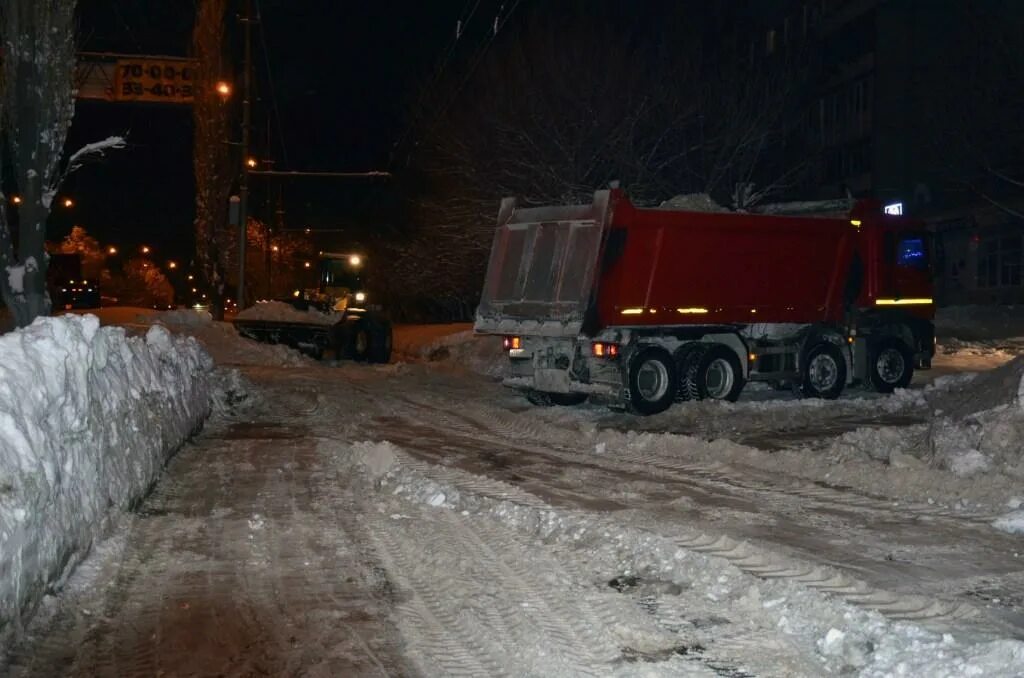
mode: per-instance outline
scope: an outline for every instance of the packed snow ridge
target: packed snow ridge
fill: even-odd
[[[264,301],[242,311],[236,316],[240,320],[253,320],[290,323],[296,323],[326,325],[335,325],[341,318],[341,314],[335,313],[324,313],[314,308],[310,308],[304,311],[298,309],[290,304],[276,301]]]
[[[200,427],[210,412],[210,357],[193,338],[173,336],[165,327],[154,326],[142,337],[128,337],[122,327],[100,327],[96,316],[67,316],[37,319],[31,326],[0,336],[0,612],[0,640],[22,626],[46,591],[59,583],[87,553],[94,539],[100,534],[111,509],[126,509],[146,493],[170,454]]]

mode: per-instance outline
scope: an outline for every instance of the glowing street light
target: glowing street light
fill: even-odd
[[[143,245],[141,248],[141,252],[144,254],[148,254],[152,251],[151,250],[149,246]]]
[[[188,280],[190,281],[194,280],[194,276],[193,274],[189,274],[187,277]]]
[[[278,253],[280,249],[278,245],[273,245],[271,248],[272,251],[276,253],[277,251]]]
[[[311,262],[307,261],[304,262],[304,267],[306,268],[310,268],[311,266]]]
[[[168,268],[171,269],[176,269],[178,264],[174,261],[169,261],[168,264]]]
[[[193,292],[191,293],[197,293],[197,288],[193,287],[191,291]]]
[[[311,232],[311,228],[308,227],[304,229],[306,234],[310,234]]]
[[[69,198],[65,198],[63,202],[63,206],[67,208],[69,208],[73,207],[75,203],[74,203],[73,199]]]
[[[357,255],[352,255],[349,259],[350,266],[357,267],[361,265],[361,257]]]
[[[230,96],[232,91],[231,85],[225,81],[218,81],[215,86],[217,93],[224,97]]]
[[[108,249],[108,254],[113,256],[117,254],[118,253],[118,249],[114,246],[110,246]]]
[[[22,199],[20,196],[16,195],[12,197],[12,203],[17,205],[22,203]]]
[[[252,157],[249,157],[246,161],[246,165],[250,168],[256,168],[258,163],[256,159]]]

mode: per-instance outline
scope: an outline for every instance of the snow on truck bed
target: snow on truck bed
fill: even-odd
[[[70,316],[37,319],[31,326],[0,336],[0,611],[0,639],[30,615],[44,592],[63,577],[88,552],[111,508],[123,509],[142,496],[155,480],[167,457],[203,422],[211,410],[209,373],[214,363],[193,338],[173,336],[166,328],[154,326],[142,337],[129,337],[123,328],[101,326],[94,316]]]

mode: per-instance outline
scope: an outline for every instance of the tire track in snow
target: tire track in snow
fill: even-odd
[[[856,606],[877,611],[894,620],[911,621],[941,630],[948,630],[962,622],[971,622],[986,627],[976,606],[969,602],[939,600],[932,596],[888,591],[845,573],[831,566],[811,564],[804,560],[780,555],[721,534],[711,535],[674,522],[664,527],[664,533],[674,538],[681,547],[722,558],[743,571],[765,579],[792,579],[811,589],[838,597]],[[495,439],[481,431],[471,440],[435,429],[436,436],[426,437],[416,434],[423,423],[418,420],[395,421],[385,417],[384,425],[377,435],[397,442],[411,452],[423,454],[427,462],[411,462],[420,472],[450,483],[461,490],[498,499],[512,499],[507,483],[493,484],[476,479],[486,477],[487,470],[473,469],[473,479],[454,480],[460,470],[437,465],[436,439],[445,439],[449,446],[474,457],[487,450],[487,445],[504,445],[519,455],[515,473],[520,479],[511,483],[522,487],[529,486],[530,472],[527,468],[527,456],[565,461],[568,456]],[[574,452],[572,462],[594,468],[637,472],[635,467],[613,462],[604,467],[605,459],[589,456],[582,460]],[[553,495],[544,492],[541,497],[531,496],[525,503],[555,499],[573,505],[571,496],[560,492]],[[448,419],[441,413],[431,426],[444,425]],[[394,435],[401,429],[415,432],[410,436]],[[577,507],[592,508],[595,502],[589,501]],[[674,479],[688,484],[688,477]],[[503,477],[502,469],[498,467],[497,476]]]

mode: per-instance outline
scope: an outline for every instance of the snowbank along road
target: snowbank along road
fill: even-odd
[[[201,434],[172,460],[151,497],[116,527],[10,650],[3,670],[13,675],[450,675],[937,676],[1024,675],[1024,536],[1013,532],[1023,490],[1012,458],[973,427],[935,423],[964,408],[971,386],[964,377],[880,401],[854,399],[827,404],[770,399],[733,405],[678,407],[654,420],[632,420],[595,408],[537,410],[491,380],[446,364],[320,365],[254,346],[207,327],[190,329],[222,363],[235,363],[239,372],[221,372],[221,410]],[[473,365],[461,343],[449,341],[430,354]],[[951,464],[975,453],[989,461],[955,473]],[[992,421],[1010,428],[1005,402],[999,419],[973,420],[983,432]],[[964,454],[949,454],[951,430],[960,431]]]

